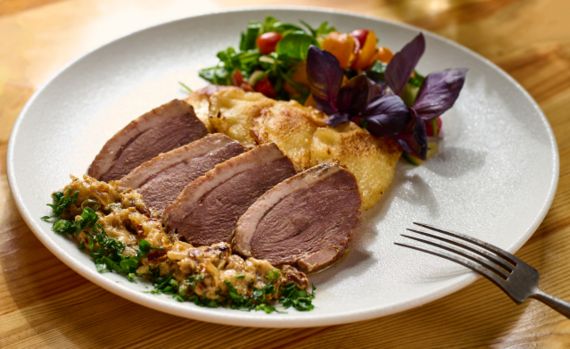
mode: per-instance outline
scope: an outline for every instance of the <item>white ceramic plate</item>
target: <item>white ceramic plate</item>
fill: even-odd
[[[375,207],[364,213],[347,257],[331,268],[309,278],[318,288],[314,311],[282,314],[201,308],[189,303],[180,303],[166,296],[142,293],[148,285],[130,283],[114,273],[97,274],[92,260],[69,240],[52,232],[49,225],[38,218],[49,213],[50,193],[69,182],[69,174],[81,176],[106,141],[135,117],[172,99],[183,97],[178,80],[196,88],[206,84],[197,77],[196,69],[214,64],[216,51],[238,44],[239,34],[250,20],[262,20],[267,13],[289,23],[303,19],[315,26],[326,20],[343,33],[358,28],[374,29],[383,44],[396,52],[419,32],[416,28],[372,18],[328,11],[310,10],[257,9],[213,14],[184,19],[150,28],[114,41],[76,60],[58,73],[29,100],[16,122],[10,139],[7,156],[8,174],[11,189],[22,216],[35,234],[58,258],[83,276],[109,291],[140,304],[179,316],[225,324],[266,327],[303,327],[339,324],[374,318],[416,307],[454,292],[475,280],[475,274],[451,262],[394,245],[412,221],[426,222],[464,232],[514,252],[534,233],[551,205],[558,181],[559,165],[557,146],[549,124],[536,103],[516,82],[493,64],[463,47],[433,34],[426,33],[427,49],[417,68],[423,73],[454,67],[469,67],[466,84],[455,106],[443,116],[445,137],[436,156],[419,168],[400,161],[392,187]]]

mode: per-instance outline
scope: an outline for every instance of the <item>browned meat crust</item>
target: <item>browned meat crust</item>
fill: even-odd
[[[177,148],[167,153],[158,156],[136,168],[127,175],[121,179],[121,188],[138,189],[148,207],[156,210],[160,215],[166,207],[171,204],[187,185],[221,163],[246,151],[240,143],[222,134],[212,134],[182,147]]]
[[[88,169],[88,175],[102,181],[118,180],[127,174],[136,167],[160,154],[190,143],[205,136],[208,132],[205,126],[195,115],[192,106],[182,100],[174,100],[137,118],[116,134],[107,142]]]
[[[187,186],[174,203],[165,209],[163,218],[169,232],[176,230],[180,237],[195,245],[208,245],[218,242],[227,242],[239,218],[260,196],[280,182],[296,174],[293,163],[278,148],[274,143],[259,146],[252,150],[218,165],[213,169]]]

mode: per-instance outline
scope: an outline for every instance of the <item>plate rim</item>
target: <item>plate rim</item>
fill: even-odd
[[[126,38],[159,27],[196,18],[232,13],[259,11],[299,11],[332,14],[362,18],[382,22],[399,27],[421,31],[424,35],[452,46],[479,60],[503,76],[529,100],[546,128],[553,158],[553,172],[547,196],[535,219],[528,228],[507,250],[514,253],[534,234],[548,212],[555,196],[559,179],[559,170],[560,162],[557,142],[548,120],[534,98],[512,77],[491,61],[468,48],[449,39],[421,28],[387,19],[362,14],[355,12],[311,6],[249,6],[231,8],[174,19],[133,31],[108,41],[79,55],[65,64],[42,83],[25,104],[14,123],[10,135],[6,154],[7,176],[10,189],[20,215],[33,233],[51,253],[73,270],[98,286],[127,300],[155,310],[186,318],[225,325],[276,328],[296,328],[337,325],[372,319],[393,314],[418,307],[444,297],[465,287],[477,280],[480,276],[474,272],[468,271],[453,278],[449,284],[423,295],[401,303],[389,305],[378,309],[345,312],[342,316],[334,315],[304,315],[303,318],[282,316],[244,317],[242,312],[220,313],[196,306],[189,308],[154,295],[144,294],[114,282],[78,263],[56,243],[48,237],[27,210],[22,197],[16,185],[16,176],[14,168],[14,155],[16,139],[23,119],[40,94],[61,74],[75,64],[99,49]]]

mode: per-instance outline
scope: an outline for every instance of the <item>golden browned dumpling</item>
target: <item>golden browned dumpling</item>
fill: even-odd
[[[273,106],[278,101],[265,97],[261,93],[247,92],[241,89],[233,88],[215,92],[210,98],[210,104],[209,119],[212,126],[216,132],[223,133],[247,146],[257,144],[250,134],[250,129],[253,125],[254,118],[261,116],[265,109]]]
[[[314,134],[311,149],[311,166],[328,162],[336,162],[345,167],[356,176],[362,199],[362,211],[369,209],[375,205],[390,186],[394,176],[396,164],[402,152],[398,144],[394,141],[387,138],[376,138],[352,122],[342,124],[335,128],[329,127],[318,128]]]
[[[273,142],[297,165],[303,170],[310,168],[311,146],[313,135],[318,126],[313,120],[313,114],[318,117],[319,112],[312,108],[304,107],[295,101],[288,102],[278,102],[272,107],[261,113],[261,115],[253,120],[253,126],[250,130],[253,137],[259,144]]]

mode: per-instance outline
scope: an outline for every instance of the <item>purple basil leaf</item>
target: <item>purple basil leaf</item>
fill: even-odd
[[[358,75],[349,80],[345,85],[341,87],[335,100],[335,105],[339,111],[355,116],[362,112],[367,105],[369,100],[369,86],[368,78],[364,75]]]
[[[378,98],[370,103],[360,116],[367,121],[367,128],[371,134],[377,137],[392,136],[396,135],[402,131],[409,122],[411,117],[407,107],[400,97],[395,95],[388,94]]]
[[[411,121],[406,126],[404,132],[398,136],[397,141],[402,147],[406,151],[418,157],[423,160],[426,160],[427,156],[427,140],[426,127],[424,121],[418,116],[413,108],[408,108],[411,116]],[[412,132],[405,132],[410,131]]]
[[[368,98],[368,103],[384,95],[385,93],[385,86],[383,82],[382,81],[378,82],[375,81],[369,78],[368,77],[368,82],[369,86],[368,91],[369,91]]]
[[[413,107],[419,117],[425,121],[429,121],[436,118],[452,107],[458,96],[464,84],[467,68],[461,68],[459,69],[449,69],[432,73],[426,77],[418,93],[416,101]]]
[[[425,50],[425,40],[423,34],[421,33],[412,40],[412,41],[404,46],[401,51],[397,52],[388,64],[385,71],[385,79],[387,84],[396,95],[400,95],[408,81],[414,69]]]
[[[323,112],[328,115],[331,115],[335,113],[336,107],[334,110],[333,107],[329,102],[328,100],[324,100],[317,97],[313,97],[317,106],[317,108]]]
[[[346,113],[336,113],[331,115],[329,119],[326,120],[327,124],[331,125],[331,126],[335,127],[342,123],[350,121],[350,115]]]
[[[339,64],[337,58],[327,51],[321,50],[314,46],[310,46],[308,54],[306,68],[307,76],[310,86],[311,91],[315,100],[327,101],[333,111],[337,112],[334,101],[342,84],[343,78],[343,71]]]

